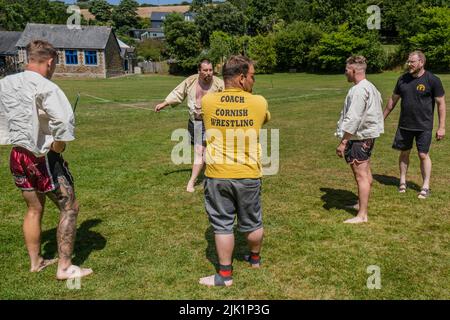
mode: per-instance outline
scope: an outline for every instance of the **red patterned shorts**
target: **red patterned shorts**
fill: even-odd
[[[64,176],[73,187],[74,182],[67,163],[63,158],[61,154],[51,151],[47,155],[40,157],[36,157],[32,152],[20,147],[14,147],[11,152],[10,159],[10,169],[17,187],[24,191],[36,191],[41,193],[45,193],[53,191],[59,188],[58,176]]]

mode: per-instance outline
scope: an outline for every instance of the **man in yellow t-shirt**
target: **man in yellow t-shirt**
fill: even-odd
[[[254,77],[255,71],[253,62],[244,56],[232,56],[223,67],[223,76],[225,84],[225,91],[205,95],[202,100],[203,112],[203,118],[206,130],[207,149],[206,154],[205,205],[209,220],[214,230],[216,246],[219,259],[219,270],[217,274],[200,279],[200,284],[211,286],[232,286],[232,257],[234,246],[234,240],[233,227],[236,213],[238,220],[238,231],[245,233],[250,251],[249,255],[244,257],[252,267],[258,268],[260,264],[260,254],[263,237],[263,231],[261,201],[261,179],[262,175],[261,158],[261,148],[259,142],[260,129],[270,118],[267,101],[261,96],[251,94],[255,80]]]

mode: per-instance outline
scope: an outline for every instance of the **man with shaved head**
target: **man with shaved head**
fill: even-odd
[[[373,84],[366,79],[367,62],[363,56],[353,56],[347,59],[345,74],[348,81],[354,83],[354,86],[350,89],[346,98],[339,122],[336,134],[341,140],[336,150],[336,154],[340,157],[344,157],[347,163],[351,166],[358,188],[358,202],[354,207],[358,212],[357,216],[344,222],[354,224],[368,222],[368,204],[372,181],[373,180],[370,165],[370,160],[375,141],[384,131],[384,125],[381,94]]]
[[[72,265],[72,256],[76,233],[76,223],[79,209],[74,190],[74,180],[62,155],[67,142],[74,140],[74,116],[70,103],[61,89],[54,83],[50,81],[55,70],[57,58],[57,51],[50,43],[41,40],[31,41],[26,48],[28,63],[24,72],[9,76],[0,81],[0,144],[13,145],[10,160],[10,167],[16,186],[20,189],[27,206],[27,212],[24,219],[23,228],[25,241],[31,263],[30,272],[38,272],[52,264],[58,262],[56,278],[60,280],[83,277],[91,274],[93,270]],[[58,259],[47,260],[42,257],[40,249],[41,223],[47,196],[60,209],[60,221],[57,229]]]

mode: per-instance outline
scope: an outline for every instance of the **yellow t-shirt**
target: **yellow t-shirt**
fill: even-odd
[[[203,118],[206,130],[207,147],[206,154],[206,170],[205,175],[210,178],[234,179],[257,178],[262,177],[261,154],[261,147],[259,142],[260,130],[263,124],[270,120],[270,114],[268,110],[268,103],[264,97],[233,88],[220,92],[207,94],[202,98]]]

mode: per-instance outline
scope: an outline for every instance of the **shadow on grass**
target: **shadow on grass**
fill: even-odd
[[[193,170],[191,169],[181,169],[177,170],[169,171],[162,174],[165,176],[167,176],[173,174],[185,172],[190,172]]]
[[[352,208],[346,207],[356,204],[358,201],[358,197],[353,192],[345,190],[328,188],[320,188],[320,192],[321,191],[325,193],[321,198],[324,202],[323,208],[329,211],[334,208],[341,210],[344,210],[352,214],[356,215],[356,210]]]
[[[103,222],[99,219],[90,219],[92,220],[87,220],[82,223],[77,230],[74,252],[75,256],[72,260],[74,265],[79,265],[83,264],[94,250],[101,250],[105,248],[107,241],[100,233],[90,230],[92,228]],[[41,242],[43,245],[43,255],[47,260],[58,255],[56,236],[57,229],[53,228],[42,233]]]
[[[381,184],[388,186],[394,186],[398,188],[400,182],[399,178],[391,176],[388,176],[375,174],[374,173],[373,178]],[[420,186],[413,182],[407,182],[407,187],[411,189],[419,192],[422,188]]]
[[[190,172],[193,170],[191,169],[181,169],[177,170],[169,171],[162,174],[165,176],[167,176],[173,174],[185,172]],[[205,178],[204,172],[202,169],[202,171],[199,175],[195,184],[195,186],[200,185],[202,184]]]
[[[205,238],[208,244],[205,250],[205,255],[208,260],[215,266],[217,273],[219,269],[219,262],[216,250],[215,244],[214,233],[213,229],[210,225],[205,232]],[[235,245],[233,255],[233,260],[244,261],[244,255],[248,254],[249,252],[246,239],[243,233],[237,231],[237,229],[234,229],[235,241]]]

